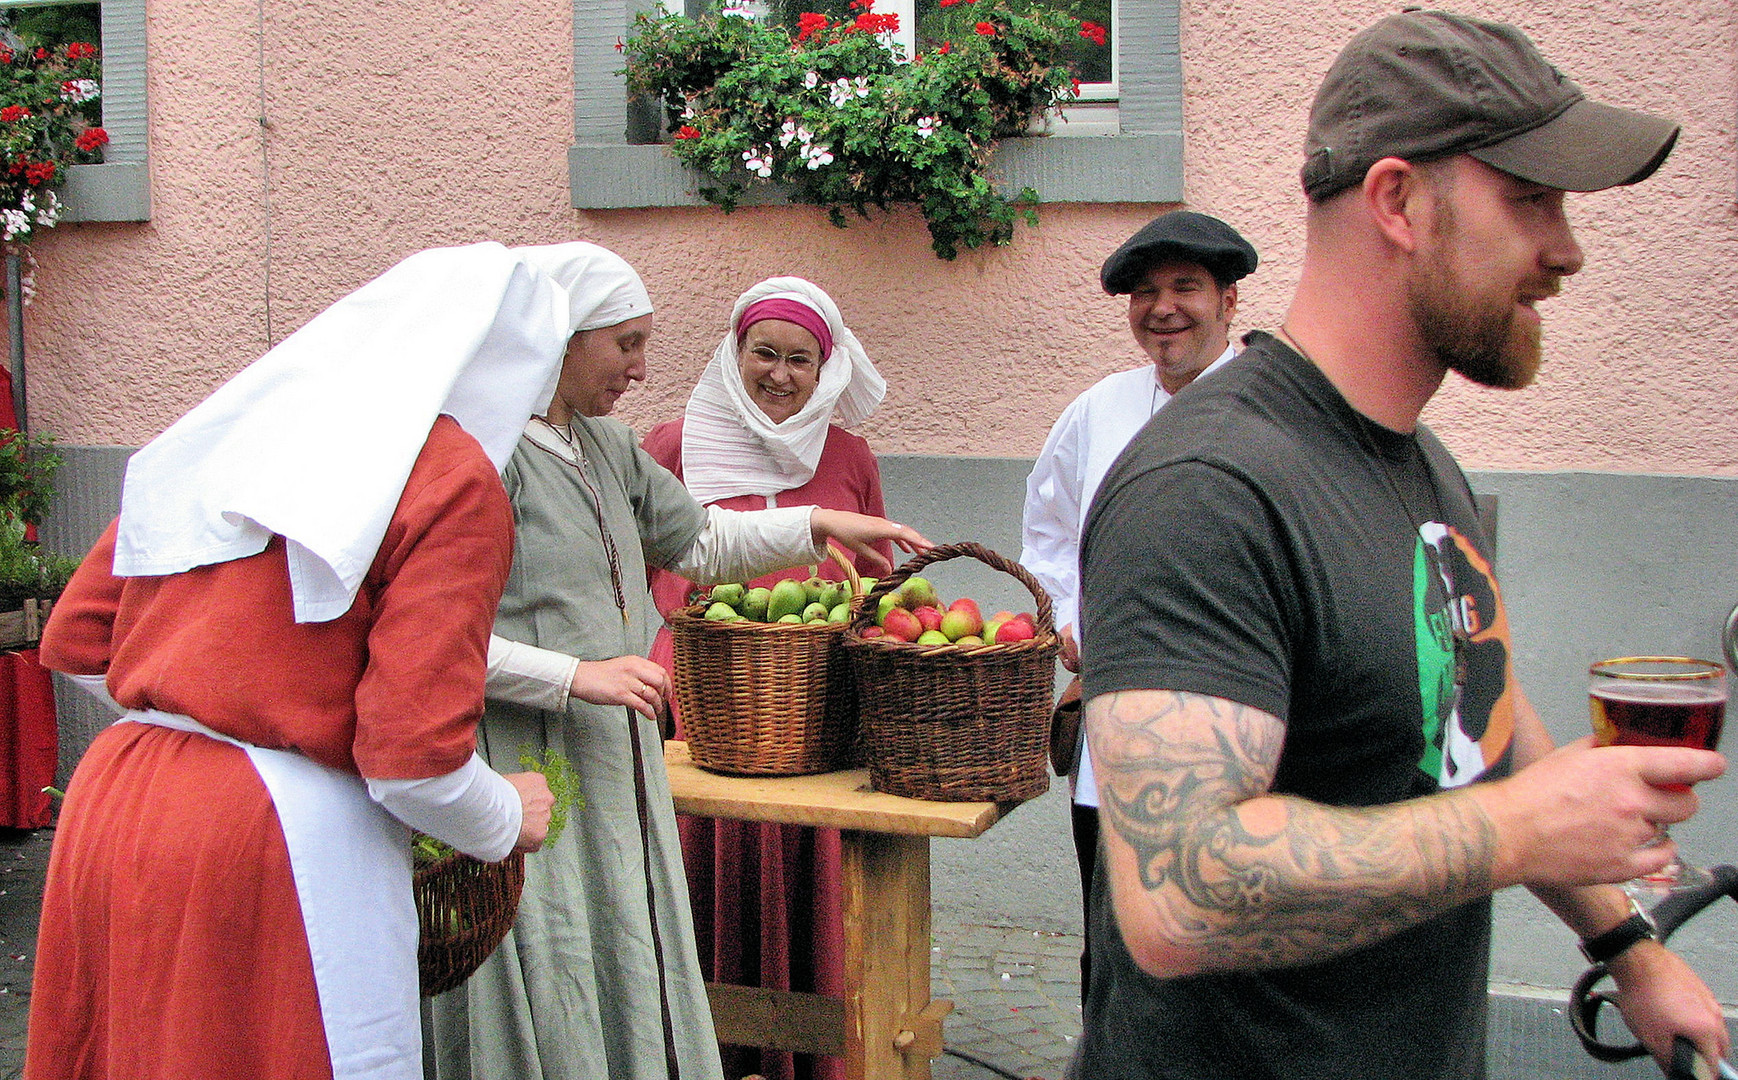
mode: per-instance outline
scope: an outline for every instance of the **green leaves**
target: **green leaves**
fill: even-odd
[[[571,811],[585,806],[577,775],[564,755],[554,751],[546,751],[541,761],[527,749],[521,749],[518,762],[524,770],[543,773],[554,797],[549,826],[544,841],[545,848],[552,845],[565,828]],[[412,850],[413,860],[419,864],[437,861],[453,853],[451,846],[435,838],[419,832],[413,835]]]
[[[847,210],[859,215],[906,201],[922,209],[937,256],[953,260],[961,249],[1011,242],[1016,212],[1034,222],[1036,195],[1029,189],[1010,201],[983,174],[995,140],[1022,134],[1033,118],[1071,98],[1072,74],[1061,59],[1080,26],[1071,16],[1026,0],[963,0],[949,7],[962,29],[957,36],[905,62],[883,33],[893,17],[875,14],[860,0],[861,14],[838,20],[812,12],[801,15],[798,32],[728,14],[693,20],[679,15],[637,16],[635,34],[626,44],[629,91],[661,101],[676,157],[710,177],[702,194],[728,211],[755,184],[780,184],[790,201],[822,206],[835,226],[847,225]]]

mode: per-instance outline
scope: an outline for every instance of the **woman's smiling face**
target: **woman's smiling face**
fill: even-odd
[[[794,323],[776,319],[762,319],[751,324],[738,346],[739,366],[745,389],[749,397],[774,424],[781,423],[801,411],[814,392],[822,362],[820,344],[812,332]]]

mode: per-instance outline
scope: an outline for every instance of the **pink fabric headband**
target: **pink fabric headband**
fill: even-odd
[[[813,308],[796,300],[780,297],[772,297],[755,302],[745,309],[738,324],[737,337],[739,346],[745,338],[747,331],[754,323],[770,319],[789,322],[808,330],[819,342],[821,354],[819,360],[824,361],[829,357],[833,347],[832,335],[825,318]]]

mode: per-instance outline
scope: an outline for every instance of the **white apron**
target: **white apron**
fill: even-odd
[[[245,749],[270,794],[284,833],[309,945],[334,1080],[422,1080],[417,951],[418,929],[411,885],[410,831],[370,798],[362,778],[330,768],[294,752],[257,747],[215,731],[186,716],[153,710],[133,710],[120,719],[201,734]]]

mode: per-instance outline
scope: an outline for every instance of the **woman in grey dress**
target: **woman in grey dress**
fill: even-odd
[[[632,267],[604,249],[577,243],[522,250],[570,291],[571,362],[548,410],[531,420],[504,473],[517,528],[513,570],[496,621],[487,712],[478,732],[480,753],[494,766],[515,765],[521,753],[560,752],[573,766],[586,805],[556,842],[526,861],[526,885],[515,928],[471,980],[433,1002],[436,1075],[442,1080],[655,1080],[720,1080],[718,1052],[698,959],[657,719],[672,693],[668,673],[645,657],[660,621],[647,589],[647,566],[666,567],[698,581],[745,580],[777,568],[820,560],[829,539],[881,563],[871,544],[886,539],[911,552],[929,545],[916,531],[876,517],[807,507],[739,513],[700,506],[673,475],[640,450],[633,430],[606,417],[622,394],[644,376],[644,346],[651,329],[651,301]]]

